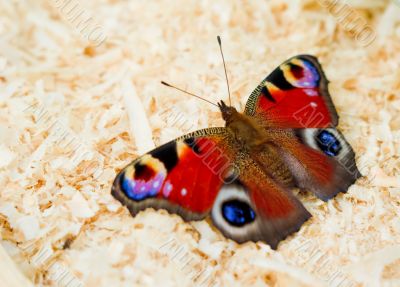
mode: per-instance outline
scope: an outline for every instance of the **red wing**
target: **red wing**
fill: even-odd
[[[308,55],[299,55],[288,60],[275,69],[252,93],[246,105],[245,114],[254,116],[264,121],[266,126],[272,126],[278,128],[321,128],[331,126],[336,126],[338,122],[338,116],[328,91],[328,82],[318,61],[315,57]]]
[[[276,249],[279,242],[289,235],[298,230],[307,219],[311,216],[298,199],[287,189],[279,184],[266,174],[260,170],[258,166],[254,161],[247,159],[245,165],[240,168],[239,180],[232,184],[223,186],[214,204],[212,211],[212,219],[214,223],[221,231],[226,236],[238,242],[255,241],[263,241],[269,244],[271,248]]]
[[[339,131],[333,128],[319,129],[310,128],[294,130],[296,137],[292,140],[282,140],[279,144],[284,160],[291,171],[296,180],[298,187],[309,190],[316,194],[319,198],[325,201],[333,197],[340,192],[345,192],[361,175],[357,168],[355,160],[355,153],[350,145]]]
[[[217,194],[223,183],[227,170],[231,168],[233,155],[227,148],[225,128],[212,128],[195,132],[159,147],[137,159],[122,170],[114,181],[112,193],[121,203],[127,206],[133,215],[139,211],[149,207],[157,208],[164,208],[171,212],[180,214],[185,220],[202,219],[210,210]]]
[[[303,206],[292,194],[259,169],[257,165],[248,157],[242,156],[237,163],[237,152],[232,147],[230,135],[226,133],[225,128],[214,128],[196,132],[166,144],[138,158],[121,171],[115,179],[112,190],[113,196],[129,209],[133,216],[139,211],[151,207],[157,209],[164,208],[170,212],[179,214],[185,220],[198,220],[203,218],[212,210],[212,218],[216,226],[228,237],[239,242],[260,240],[270,244],[272,248],[276,248],[279,242],[288,235],[298,230],[305,220],[311,216]],[[232,206],[239,202],[240,207],[247,203],[248,216],[255,214],[256,218],[255,223],[233,225],[225,219],[232,215]],[[231,197],[232,187],[238,187],[242,189]],[[230,210],[230,215],[223,213]],[[228,182],[236,180],[233,184]]]
[[[307,55],[299,55],[288,60],[275,69],[252,93],[246,105],[245,113],[258,119],[261,124],[270,132],[282,129],[282,133],[293,133],[297,136],[288,140],[283,136],[281,141],[279,135],[273,142],[280,148],[283,158],[296,181],[296,186],[313,191],[318,197],[324,200],[330,199],[338,193],[347,191],[348,187],[356,181],[360,174],[356,166],[354,152],[341,133],[334,128],[338,123],[338,116],[328,91],[328,82],[318,61],[315,57]]]

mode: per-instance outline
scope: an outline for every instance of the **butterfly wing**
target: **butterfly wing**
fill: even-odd
[[[323,129],[313,128],[308,129],[299,129],[295,130],[296,139],[293,140],[292,144],[286,143],[282,145],[282,151],[283,157],[297,181],[297,187],[312,191],[316,196],[325,201],[330,199],[340,192],[345,192],[361,175],[356,165],[355,158],[355,153],[340,131],[334,128],[327,128]]]
[[[311,216],[298,200],[290,192],[264,173],[250,157],[239,150],[231,136],[224,128],[211,128],[198,131],[161,146],[135,160],[121,171],[117,176],[112,187],[112,195],[127,207],[133,216],[145,208],[165,209],[172,213],[177,213],[186,221],[203,219],[210,213],[215,226],[226,236],[238,242],[262,240],[276,249],[278,243],[288,235],[298,230],[305,220]]]
[[[361,175],[358,170],[355,161],[355,155],[353,150],[342,134],[335,128],[338,123],[338,116],[328,91],[328,81],[317,59],[309,55],[299,55],[288,60],[275,69],[252,93],[246,105],[245,113],[254,117],[268,130],[273,131],[280,130],[284,136],[279,135],[273,140],[281,150],[282,157],[291,171],[296,180],[296,185],[301,188],[310,190],[323,200],[328,200],[340,192],[346,192],[349,186],[355,182]]]
[[[243,155],[239,169],[240,173],[238,179],[233,183],[224,185],[218,195],[212,209],[211,216],[214,225],[226,236],[240,243],[248,241],[263,241],[269,244],[271,248],[276,249],[279,242],[292,233],[298,231],[304,222],[311,216],[298,199],[286,188],[273,179],[260,168],[260,166],[247,155]]]
[[[209,212],[229,170],[235,169],[232,163],[233,153],[227,147],[226,142],[228,135],[225,128],[210,128],[195,132],[161,146],[135,160],[126,167],[117,175],[112,188],[112,195],[130,210],[131,214],[135,215],[141,210],[151,207],[157,209],[163,208],[172,213],[177,213],[186,220],[196,220],[204,218]]]
[[[262,119],[266,125],[272,126],[278,128],[319,128],[338,125],[338,116],[328,91],[328,82],[319,62],[315,57],[308,55],[299,55],[288,60],[275,69],[268,77],[263,80],[251,94],[245,108],[245,114]]]

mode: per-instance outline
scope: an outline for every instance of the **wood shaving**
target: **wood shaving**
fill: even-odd
[[[101,1],[75,1],[70,7],[65,0],[1,1],[0,6],[0,200],[0,286],[9,286],[342,286],[400,286],[400,175],[400,2],[384,0],[346,0],[352,19],[338,12],[344,2],[323,0],[215,1]],[[160,85],[160,81],[165,80],[215,102],[227,98],[223,67],[216,39],[217,34],[222,38],[234,105],[242,111],[250,93],[266,75],[286,59],[300,53],[314,54],[319,58],[330,82],[330,90],[340,118],[340,128],[356,152],[358,165],[363,175],[347,192],[326,203],[307,193],[298,195],[313,216],[299,231],[282,242],[276,252],[263,243],[237,244],[225,238],[206,221],[185,223],[179,216],[149,209],[132,218],[109,193],[113,179],[122,168],[140,154],[190,131],[224,124],[216,107]],[[367,24],[377,36],[367,44],[359,34]],[[353,26],[346,22],[358,20],[363,26]]]

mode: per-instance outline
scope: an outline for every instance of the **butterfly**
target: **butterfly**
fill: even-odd
[[[182,136],[159,147],[136,159],[122,170],[115,179],[112,188],[112,195],[130,210],[133,216],[145,208],[163,209],[181,216],[185,221],[200,220],[210,216],[212,223],[225,236],[239,243],[263,241],[276,250],[279,242],[298,230],[312,216],[291,190],[297,188],[310,191],[325,202],[341,192],[345,192],[361,175],[355,163],[355,152],[338,129],[338,115],[328,91],[328,81],[316,57],[309,55],[298,55],[284,62],[259,84],[249,97],[243,113],[239,113],[234,107],[226,105],[222,99],[218,104],[225,126],[202,129]]]

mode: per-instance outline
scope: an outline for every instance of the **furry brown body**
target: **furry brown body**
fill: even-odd
[[[222,116],[226,123],[226,127],[231,136],[240,147],[240,150],[246,155],[251,157],[259,166],[262,170],[267,171],[276,180],[286,186],[290,187],[294,185],[294,180],[290,171],[290,170],[282,159],[282,155],[280,151],[279,143],[283,144],[295,139],[292,133],[278,129],[272,129],[264,126],[257,122],[256,118],[238,112],[234,107],[228,106],[222,101],[219,104]]]

